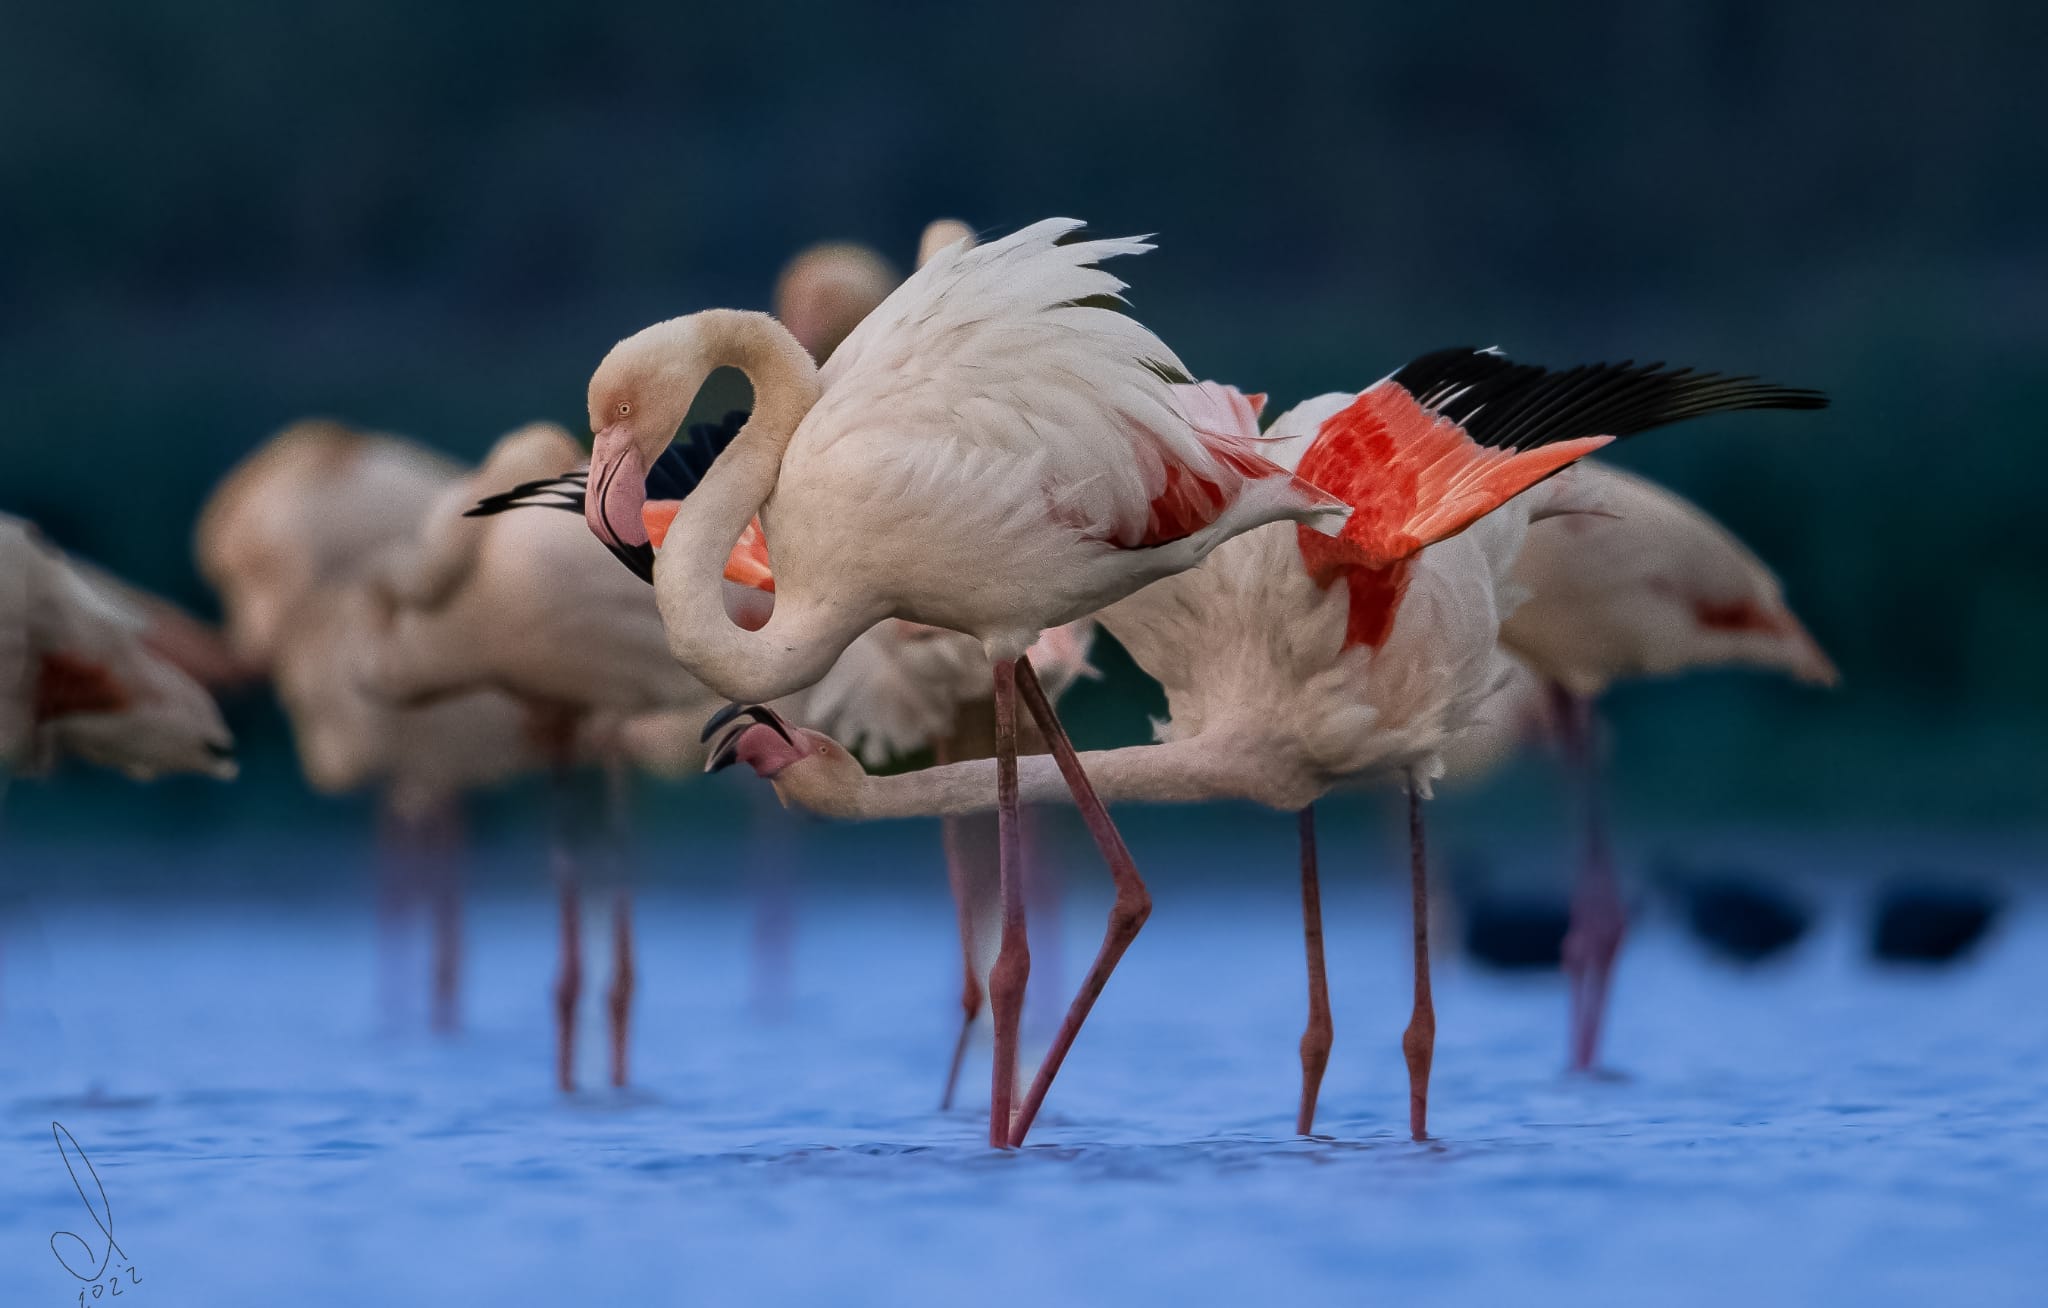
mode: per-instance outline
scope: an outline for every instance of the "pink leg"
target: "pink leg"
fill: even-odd
[[[623,759],[615,756],[606,761],[606,803],[614,890],[613,913],[613,976],[606,997],[609,1022],[611,1084],[616,1088],[627,1086],[630,1014],[636,983],[631,894],[631,855],[629,821],[631,778]]]
[[[1151,898],[1117,829],[1082,769],[1074,748],[1027,660],[1014,662],[1014,682],[1040,728],[1088,826],[1108,864],[1117,891],[1099,952],[1038,1070],[1009,1136],[1011,1147],[1021,1145],[1050,1086],[1086,1018],[1122,955],[1134,940],[1150,912]],[[1005,844],[1006,868],[1011,849]]]
[[[611,1085],[623,1089],[628,1083],[628,1056],[630,1011],[636,983],[631,896],[628,887],[620,886],[616,892],[613,907],[613,932],[614,974],[607,996],[611,1043]]]
[[[572,844],[573,837],[567,810],[570,802],[570,786],[566,768],[558,768],[554,781],[556,816],[556,832],[552,854],[559,899],[560,929],[560,969],[553,993],[557,1033],[557,1086],[564,1094],[575,1091],[574,1060],[576,1013],[582,982],[580,903],[580,874]]]
[[[374,911],[377,937],[377,1005],[382,1026],[394,1032],[405,1026],[412,984],[407,963],[411,952],[406,932],[412,880],[420,866],[415,826],[387,796],[380,803],[376,820],[376,838]]]
[[[985,999],[977,977],[977,962],[974,935],[974,887],[969,884],[972,855],[967,846],[981,844],[985,815],[943,817],[942,824],[949,882],[955,901],[963,970],[962,1015],[940,1105],[941,1112],[950,1110],[973,1026]]]
[[[1408,808],[1411,849],[1411,889],[1413,920],[1414,976],[1414,998],[1411,1020],[1403,1035],[1403,1052],[1409,1070],[1411,1137],[1417,1141],[1427,1140],[1428,1088],[1432,1064],[1436,1025],[1431,989],[1428,943],[1428,878],[1421,796],[1411,775],[1408,785]]]
[[[1317,851],[1313,805],[1302,808],[1298,818],[1305,944],[1307,961],[1309,1013],[1307,1026],[1299,1044],[1303,1075],[1296,1133],[1305,1136],[1312,1135],[1319,1089],[1333,1042],[1333,1028],[1328,996],[1320,899]]]
[[[999,873],[1002,910],[1000,948],[988,981],[994,1031],[990,1126],[990,1145],[997,1148],[1013,1147],[1013,1111],[1022,1006],[1030,969],[1026,921],[1022,894],[1017,763],[1016,690],[1029,674],[1029,664],[1022,659],[997,661],[994,668],[998,777]]]
[[[1063,953],[1064,934],[1061,913],[1063,888],[1060,868],[1043,855],[1044,811],[1029,805],[1020,812],[1020,839],[1024,886],[1028,915],[1032,920],[1033,984],[1026,1000],[1026,1011],[1034,1014],[1034,1032],[1043,1027],[1043,1014],[1056,1011],[1063,996],[1058,992],[1065,972]]]
[[[1600,789],[1596,720],[1590,702],[1553,684],[1551,696],[1560,739],[1581,794],[1585,844],[1583,862],[1573,894],[1569,926],[1563,945],[1563,966],[1570,983],[1570,1068],[1577,1072],[1589,1072],[1595,1066],[1613,967],[1625,932],[1625,917],[1608,841]]]
[[[462,879],[463,825],[459,803],[450,799],[432,817],[430,852],[434,885],[434,936],[432,1026],[437,1033],[448,1034],[460,1029],[460,982],[462,962]]]

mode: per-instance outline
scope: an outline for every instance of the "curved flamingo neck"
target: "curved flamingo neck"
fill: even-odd
[[[821,393],[815,367],[795,337],[765,314],[716,309],[678,320],[663,347],[665,382],[692,397],[715,368],[730,366],[746,375],[756,398],[751,418],[679,508],[665,535],[655,574],[656,593],[672,654],[709,687],[736,700],[766,701],[801,690],[816,682],[873,619],[840,596],[808,596],[786,584],[778,585],[773,613],[759,629],[747,630],[729,619],[723,597],[723,572],[735,542],[775,491],[783,455],[796,428]]]
[[[992,811],[996,806],[996,762],[981,758],[892,775],[824,776],[796,766],[775,778],[778,791],[801,808],[826,816],[852,818],[952,816]],[[1106,803],[1133,802],[1170,803],[1200,802],[1227,796],[1250,796],[1246,784],[1217,762],[1212,743],[1198,739],[1084,752],[1078,756],[1098,796]],[[1022,803],[1070,804],[1073,797],[1052,756],[1019,757],[1019,796]]]

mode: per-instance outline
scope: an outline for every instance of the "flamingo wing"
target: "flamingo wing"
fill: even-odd
[[[1353,403],[1325,421],[1296,468],[1300,475],[1345,499],[1355,510],[1336,540],[1302,537],[1303,554],[1313,574],[1348,565],[1385,567],[1470,526],[1472,522],[1571,463],[1618,438],[1707,414],[1753,409],[1816,409],[1827,403],[1820,393],[1659,364],[1592,364],[1558,372],[1514,362],[1493,351],[1459,347],[1424,355],[1358,396]]]
[[[1081,239],[1077,220],[1052,218],[985,245],[943,248],[884,300],[836,351],[821,372],[823,395],[794,434],[785,466],[824,454],[850,438],[888,458],[931,463],[953,461],[976,481],[1035,490],[1049,518],[1114,547],[1141,548],[1195,533],[1216,523],[1257,485],[1279,489],[1261,520],[1342,508],[1285,473],[1235,437],[1202,430],[1216,414],[1212,399],[1188,393],[1189,373],[1165,343],[1122,309],[1124,284],[1099,264],[1153,248],[1143,239]]]
[[[1326,587],[1342,576],[1351,592],[1347,644],[1384,644],[1406,586],[1406,565],[1423,547],[1452,536],[1537,483],[1617,438],[1707,414],[1753,409],[1816,409],[1827,403],[1820,393],[1660,364],[1592,364],[1557,372],[1514,362],[1494,351],[1464,347],[1422,355],[1324,420],[1299,462],[1297,473],[1350,503],[1354,512],[1334,539],[1301,531],[1298,545],[1311,577]]]

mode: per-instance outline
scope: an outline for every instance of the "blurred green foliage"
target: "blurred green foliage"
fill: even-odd
[[[652,320],[712,304],[762,305],[781,259],[816,238],[867,239],[904,264],[923,221],[947,213],[993,229],[1069,212],[1105,231],[1158,231],[1161,251],[1125,268],[1138,310],[1199,371],[1292,399],[1370,382],[1415,352],[1450,343],[1496,343],[1537,362],[1657,356],[1827,389],[1829,413],[1729,418],[1646,438],[1618,457],[1696,497],[1770,558],[1847,680],[1833,696],[1727,677],[1618,695],[1626,800],[1655,813],[1991,821],[2029,817],[2040,789],[2048,594],[2035,533],[2041,413],[2048,410],[2047,19],[2040,7],[1966,0],[1935,6],[1656,0],[1545,6],[1084,4],[608,6],[541,0],[484,7],[336,0],[263,7],[208,0],[133,0],[116,6],[10,6],[0,14],[0,508],[36,517],[57,540],[203,610],[187,547],[194,510],[223,469],[284,422],[324,412],[475,455],[500,431],[540,415],[580,426],[584,381],[612,340]],[[1083,741],[1138,738],[1145,702],[1127,673],[1076,697]],[[273,775],[287,768],[275,713],[244,702],[233,713]],[[290,813],[306,802],[260,765],[250,786]],[[182,786],[155,803],[164,822],[191,811]]]

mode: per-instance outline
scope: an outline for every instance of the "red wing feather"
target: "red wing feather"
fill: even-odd
[[[106,666],[83,657],[59,651],[42,654],[34,708],[34,721],[41,723],[72,715],[121,712],[130,706],[132,698]]]
[[[1262,394],[1248,396],[1234,387],[1212,382],[1174,385],[1174,391],[1192,428],[1217,465],[1212,474],[1197,473],[1178,461],[1171,452],[1160,446],[1159,453],[1165,467],[1165,487],[1150,501],[1147,528],[1131,548],[1149,548],[1191,536],[1216,521],[1248,484],[1276,478],[1286,480],[1296,489],[1305,505],[1327,504],[1331,498],[1304,478],[1288,471],[1259,452],[1258,418],[1267,398]]]

